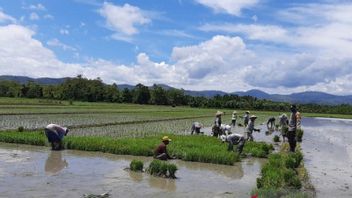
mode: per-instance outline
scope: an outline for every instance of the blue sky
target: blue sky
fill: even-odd
[[[0,75],[24,75],[34,77],[57,77],[74,76],[81,74],[89,78],[100,77],[107,83],[147,84],[162,83],[181,88],[196,90],[205,90],[214,89],[232,92],[242,90],[259,89],[272,93],[289,93],[309,90],[326,92],[343,95],[352,94],[352,28],[352,3],[348,1],[333,1],[329,0],[313,1],[294,0],[290,1],[260,0],[157,0],[111,1],[89,0],[59,0],[43,1],[21,0],[0,0],[0,58]]]

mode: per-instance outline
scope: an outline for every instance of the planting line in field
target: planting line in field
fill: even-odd
[[[170,121],[185,120],[189,119],[200,118],[209,118],[214,116],[205,115],[207,116],[196,116],[172,118],[160,119],[141,120],[137,121],[116,122],[97,124],[88,124],[80,125],[66,126],[71,129],[77,128],[81,128],[100,127],[106,126],[123,125],[133,124],[150,123],[157,122]],[[35,128],[31,129],[27,129],[25,130],[31,131],[42,130],[45,128]],[[4,130],[4,132],[8,131],[12,131],[10,130]]]
[[[187,112],[185,111],[176,111],[164,110],[166,111],[160,110],[148,110],[150,111],[144,110],[146,111],[137,110],[133,111],[130,110],[126,111],[91,111],[73,112],[35,112],[17,113],[0,113],[0,116],[19,115],[58,115],[77,114],[93,114],[97,113],[102,114],[110,114],[117,113],[115,114],[128,113],[144,113],[165,112],[173,112],[171,113],[180,112]]]

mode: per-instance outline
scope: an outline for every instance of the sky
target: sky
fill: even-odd
[[[28,0],[0,0],[0,75],[20,75],[32,77],[74,77],[80,74],[91,79],[99,77],[106,83],[127,84],[133,85],[140,83],[147,85],[166,84],[174,87],[195,90],[219,90],[230,92],[258,89],[271,93],[285,94],[304,91],[320,91],[340,95],[348,95],[352,93],[352,1],[342,0],[292,0],[288,1],[264,0],[118,0],[111,1],[93,0],[52,0],[48,1]]]

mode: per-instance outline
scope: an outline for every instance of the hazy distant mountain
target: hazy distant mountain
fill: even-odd
[[[287,95],[273,94],[268,94],[262,91],[258,90],[250,90],[246,92],[235,92],[233,93],[241,96],[245,96],[247,95],[259,98],[260,99],[265,99],[274,101],[278,101],[296,103],[306,103],[327,104],[352,104],[352,95],[346,96],[340,96],[329,94],[322,92],[317,92],[311,91],[296,93],[291,94]]]
[[[195,91],[189,90],[185,90],[186,95],[197,96],[212,97],[216,95],[235,94],[241,96],[251,96],[256,97],[260,99],[265,99],[275,101],[287,102],[296,103],[305,103],[328,104],[352,104],[352,95],[346,96],[340,96],[329,94],[322,92],[315,92],[311,91],[291,94],[287,95],[275,94],[269,94],[260,90],[253,89],[245,92],[238,92],[228,93],[221,91],[213,90]],[[45,85],[54,84],[59,84],[63,82],[69,78],[31,78],[23,76],[0,76],[0,80],[8,80],[15,81],[21,83],[26,83],[30,81],[33,81],[40,84],[47,84]],[[127,89],[134,89],[135,85],[122,84],[118,85],[119,89],[129,88]],[[164,89],[168,90],[174,88],[164,84],[157,84]]]
[[[0,81],[3,80],[14,81],[19,83],[24,84],[28,83],[30,81],[35,82],[39,84],[47,85],[51,85],[63,83],[67,78],[32,78],[24,76],[17,76],[4,75],[0,76]]]

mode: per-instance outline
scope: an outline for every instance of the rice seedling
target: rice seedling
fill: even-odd
[[[302,138],[304,133],[304,130],[302,129],[297,129],[296,132],[296,138],[298,142],[302,142]]]
[[[143,171],[143,166],[144,166],[142,161],[138,160],[132,160],[130,164],[130,170],[133,171],[139,172]]]
[[[249,154],[254,157],[264,158],[268,157],[268,156],[272,150],[274,150],[273,146],[272,144],[268,144],[264,142],[246,142],[243,152],[247,154]]]
[[[18,127],[17,131],[19,132],[23,132],[24,131],[24,127],[23,126],[19,126],[21,127]]]
[[[175,164],[171,164],[163,161],[157,160],[153,160],[150,164],[147,170],[151,175],[162,177],[170,178],[174,179],[176,178],[175,174],[177,170],[178,170],[176,165]]]
[[[276,142],[280,142],[280,137],[277,135],[276,134],[273,138],[273,141]]]

